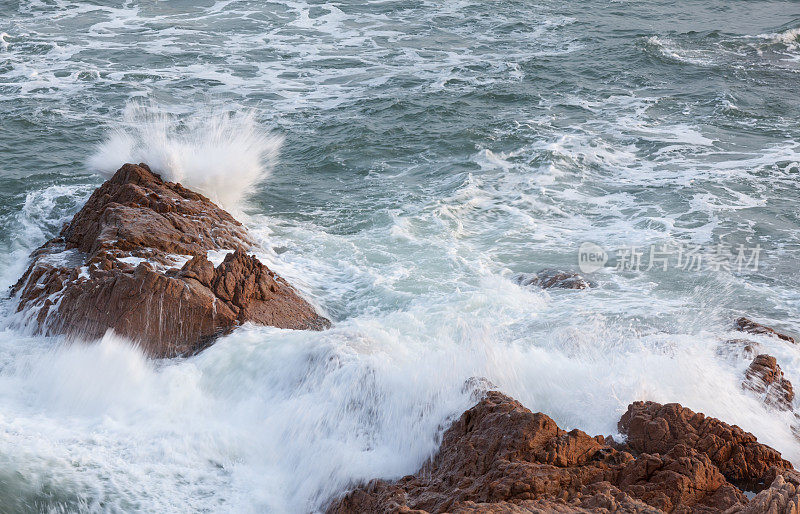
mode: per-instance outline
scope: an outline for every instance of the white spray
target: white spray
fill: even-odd
[[[146,163],[166,180],[180,183],[204,194],[223,207],[235,210],[257,185],[268,177],[281,145],[282,138],[269,134],[260,127],[252,111],[223,112],[208,108],[187,116],[176,116],[152,104],[132,103],[125,108],[122,122],[113,128],[88,161],[88,167],[104,176],[111,176],[124,162]]]

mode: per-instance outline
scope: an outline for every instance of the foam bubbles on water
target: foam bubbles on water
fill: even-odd
[[[776,43],[781,43],[791,48],[797,48],[800,44],[800,26],[799,28],[789,29],[783,32],[775,34],[764,34],[758,36],[764,38]]]
[[[132,103],[127,106],[119,126],[112,127],[106,139],[98,146],[88,162],[90,168],[104,176],[111,176],[124,162],[146,163],[166,180],[180,183],[204,194],[225,208],[236,209],[255,187],[269,176],[282,141],[281,137],[269,134],[258,124],[253,111],[223,112],[205,108],[186,117],[174,115],[151,104]]]

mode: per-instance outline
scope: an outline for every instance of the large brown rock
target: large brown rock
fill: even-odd
[[[60,234],[32,254],[33,262],[12,290],[24,323],[32,324],[37,333],[70,335],[91,339],[102,337],[108,329],[135,341],[151,356],[166,357],[199,351],[219,335],[245,322],[295,329],[322,329],[331,325],[287,283],[246,251],[253,243],[244,227],[228,213],[203,196],[176,184],[165,182],[145,165],[126,164],[92,194],[86,204],[63,229]],[[229,252],[216,268],[208,258],[209,252],[222,255]]]
[[[735,425],[731,425],[673,403],[663,405],[652,402],[634,402],[619,421],[619,430],[628,436],[627,445],[633,452],[665,454],[679,445],[691,448],[707,456],[722,473],[728,481],[746,490],[759,490],[771,484],[775,477],[783,471],[793,469],[791,464],[782,458],[780,452],[758,442],[755,436]]]
[[[562,431],[551,418],[541,413],[533,413],[516,401],[496,391],[490,391],[445,432],[439,452],[416,473],[392,482],[377,479],[358,487],[328,506],[329,514],[364,513],[486,512],[490,513],[561,512],[798,512],[797,475],[777,451],[758,443],[753,435],[675,404],[633,403],[619,424],[629,437],[627,446],[599,436],[591,437],[580,430]],[[759,483],[764,489],[750,501],[731,481]]]

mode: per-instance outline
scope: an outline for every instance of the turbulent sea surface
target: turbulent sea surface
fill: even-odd
[[[620,415],[633,400],[673,401],[744,427],[800,465],[800,442],[792,435],[793,414],[771,412],[739,385],[748,360],[724,349],[735,317],[743,314],[797,335],[800,323],[800,4],[791,1],[729,0],[666,1],[387,0],[326,2],[242,0],[1,0],[0,9],[0,286],[5,290],[23,273],[28,253],[60,230],[103,178],[127,160],[146,161],[170,178],[205,192],[234,212],[264,241],[263,258],[313,300],[335,323],[321,334],[245,326],[194,358],[149,362],[131,345],[110,335],[96,345],[70,345],[14,327],[13,301],[2,300],[0,353],[0,511],[314,512],[358,480],[411,474],[435,451],[443,428],[473,402],[461,387],[467,377],[484,376],[531,409],[549,414],[564,428],[613,435]],[[716,249],[718,244],[761,249],[757,266],[646,269],[652,244]],[[513,277],[545,268],[577,269],[579,245],[590,240],[606,249],[610,262],[590,277],[598,287],[582,291],[521,288]],[[800,385],[800,348],[754,335],[781,364],[790,380]],[[619,248],[641,248],[642,269],[617,269]]]

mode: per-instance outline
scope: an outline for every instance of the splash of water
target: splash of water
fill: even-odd
[[[125,162],[146,163],[166,180],[180,183],[204,194],[223,207],[236,210],[257,185],[269,177],[283,138],[268,133],[259,125],[252,111],[222,112],[208,108],[182,118],[150,104],[132,103],[125,108],[123,119],[119,126],[112,127],[106,139],[96,147],[96,151],[88,160],[89,168],[108,178]]]
[[[784,44],[790,47],[796,47],[800,42],[800,28],[793,28],[777,34],[767,35],[767,37],[771,37],[773,41],[779,42]]]

